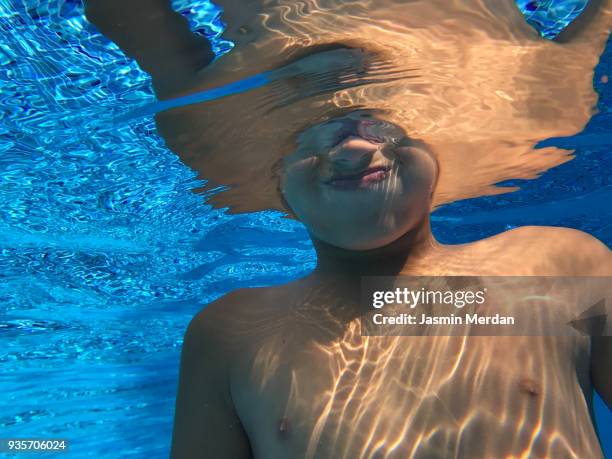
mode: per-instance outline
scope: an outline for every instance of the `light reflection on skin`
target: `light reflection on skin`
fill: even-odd
[[[587,406],[591,395],[584,395],[578,387],[588,384],[588,339],[580,335],[548,337],[518,336],[498,336],[378,337],[362,336],[357,304],[359,297],[349,280],[311,278],[298,281],[293,287],[277,289],[274,297],[280,304],[267,304],[271,290],[240,291],[231,295],[227,302],[210,311],[209,319],[232,312],[232,321],[223,321],[222,342],[237,360],[232,367],[236,373],[232,394],[250,438],[257,438],[256,457],[360,458],[381,457],[601,457],[591,428]],[[495,278],[501,294],[508,295],[508,311],[519,319],[524,309],[533,317],[532,308],[541,308],[537,326],[546,328],[575,314],[576,294],[562,278],[549,281],[549,291],[536,282],[512,280],[504,291],[504,278]],[[279,441],[275,435],[275,421],[287,418],[291,423],[291,435]],[[545,301],[533,302],[533,293],[552,295]],[[240,307],[241,302],[257,300],[258,307]]]

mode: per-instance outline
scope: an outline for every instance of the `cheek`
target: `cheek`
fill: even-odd
[[[402,164],[400,173],[405,190],[413,194],[424,194],[429,195],[435,182],[438,171],[438,167],[435,160],[429,152],[419,148],[412,148],[405,150],[399,150],[398,159]]]
[[[310,157],[305,159],[295,160],[288,159],[284,164],[281,176],[281,189],[288,203],[289,203],[295,212],[299,209],[307,199],[317,193],[318,177],[317,173],[319,162],[317,157]]]

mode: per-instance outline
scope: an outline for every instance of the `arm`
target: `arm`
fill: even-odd
[[[592,337],[591,348],[591,376],[593,385],[595,389],[610,409],[612,409],[612,336]],[[608,321],[612,320],[609,316]]]
[[[589,234],[575,229],[555,227],[531,227],[527,226],[512,230],[521,232],[524,238],[530,238],[541,252],[534,252],[540,254],[549,254],[545,274],[549,276],[592,277],[600,277],[612,280],[612,253],[605,244]],[[610,333],[612,329],[612,305],[608,287],[602,292],[589,291],[589,297],[597,301],[603,297],[606,301],[605,306],[608,314],[607,323],[607,336],[591,336],[591,349],[589,366],[592,386],[607,404],[612,407],[612,337]],[[539,233],[540,237],[535,236]]]
[[[101,33],[114,42],[130,57],[134,58],[142,69],[151,75],[156,92],[159,97],[170,96],[186,86],[196,77],[197,71],[205,67],[214,57],[210,43],[206,38],[193,34],[190,30],[187,20],[172,10],[170,0],[85,0],[85,11],[87,19],[98,28]]]
[[[591,338],[591,375],[593,386],[598,393],[610,409],[612,409],[612,336],[595,336]],[[599,247],[599,260],[593,274],[603,276],[612,276],[612,253],[605,247]],[[607,323],[607,333],[609,334],[612,329],[612,306],[610,302],[612,298],[606,298],[607,303],[606,308],[608,312]]]
[[[611,410],[612,408],[612,336],[609,335],[612,330],[612,306],[610,302],[612,298],[607,297],[605,306],[608,313],[606,331],[604,334],[609,336],[595,336],[591,337],[591,358],[590,367],[592,384],[594,388]],[[612,281],[612,253],[606,246],[596,239],[589,236],[589,245],[585,246],[583,250],[592,252],[592,266],[589,274],[593,276],[609,277]]]
[[[179,382],[171,451],[171,459],[213,458],[218,459],[248,459],[252,457],[247,436],[234,409],[229,388],[229,381],[227,363],[228,357],[214,338],[215,333],[219,333],[219,327],[208,318],[205,309],[192,320],[186,332],[181,357]]]

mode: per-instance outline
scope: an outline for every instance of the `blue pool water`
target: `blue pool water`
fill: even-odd
[[[284,283],[308,273],[315,265],[315,255],[303,227],[274,211],[234,216],[208,205],[190,190],[203,184],[163,145],[150,118],[138,119],[110,131],[107,124],[129,108],[154,101],[149,77],[85,21],[79,1],[0,1],[0,257],[0,437],[66,437],[72,441],[69,457],[168,457],[181,340],[185,325],[203,305],[236,288]],[[612,83],[604,84],[600,77],[611,74],[612,46],[610,42],[595,74],[595,85],[600,94],[599,111],[582,134],[570,139],[541,139],[544,143],[576,148],[575,159],[546,173],[536,180],[510,182],[522,188],[517,192],[453,203],[435,212],[432,225],[439,240],[449,243],[472,241],[513,227],[527,224],[567,226],[583,230],[612,245],[612,178]],[[173,1],[175,8],[189,18],[193,30],[213,38],[216,53],[230,51],[231,44],[218,38],[222,28],[218,11],[207,1]],[[530,22],[550,34],[578,13],[585,2],[565,1],[553,17],[526,1],[519,2]],[[612,459],[612,416],[598,399],[597,408],[607,455]]]

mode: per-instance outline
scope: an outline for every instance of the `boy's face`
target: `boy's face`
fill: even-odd
[[[437,164],[424,143],[407,138],[401,128],[365,111],[356,111],[347,115],[333,119],[310,128],[299,136],[297,149],[284,158],[281,176],[281,192],[293,211],[314,237],[335,246],[352,250],[367,250],[389,244],[423,221],[430,210],[431,197],[437,174]]]

